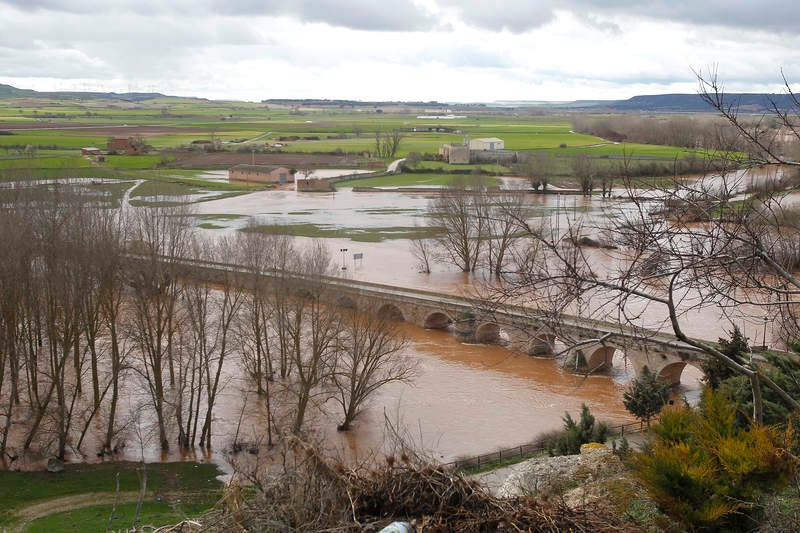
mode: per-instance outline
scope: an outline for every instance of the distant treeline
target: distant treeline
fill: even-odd
[[[572,119],[573,131],[596,136],[617,142],[632,142],[648,144],[676,146],[688,148],[703,148],[711,150],[732,151],[744,150],[744,147],[734,129],[720,118],[706,115],[693,116],[681,115],[659,116],[621,115],[611,116],[575,115]]]

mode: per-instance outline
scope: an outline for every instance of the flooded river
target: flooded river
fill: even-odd
[[[615,423],[632,421],[622,405],[622,395],[633,375],[623,356],[617,356],[610,374],[581,377],[564,372],[557,361],[513,353],[501,347],[459,344],[448,332],[425,330],[408,325],[405,330],[412,342],[407,353],[419,362],[419,374],[412,385],[394,384],[383,388],[349,433],[336,433],[333,418],[321,423],[328,445],[349,457],[368,455],[384,444],[384,417],[400,420],[402,427],[441,460],[448,461],[460,456],[478,454],[531,441],[541,434],[561,427],[565,411],[576,415],[585,402],[600,419]],[[329,194],[298,193],[294,191],[267,191],[198,204],[201,215],[236,214],[254,218],[259,224],[313,224],[345,228],[362,228],[424,225],[426,207],[435,194],[413,193],[354,192],[348,188]],[[407,240],[399,239],[373,243],[340,238],[325,240],[344,276],[366,281],[459,294],[469,294],[477,283],[474,277],[443,264],[436,264],[431,274],[419,273]],[[580,219],[603,218],[610,211],[626,208],[626,201],[566,195],[529,195],[535,215],[551,217],[551,224],[565,224]],[[702,315],[687,321],[689,334],[714,340],[728,332],[731,324]],[[696,400],[701,373],[692,367],[685,368],[680,393]],[[248,218],[221,221],[227,228],[212,231],[225,232],[244,227]],[[666,319],[662,310],[648,309],[652,324],[660,324]],[[761,332],[762,322],[755,321],[744,328],[747,333]],[[232,414],[221,418],[229,421],[238,418]],[[353,254],[361,254],[362,259],[354,260]]]
[[[390,440],[385,433],[386,419],[399,426],[407,438],[442,462],[528,443],[544,433],[560,428],[565,411],[577,416],[584,402],[598,418],[613,424],[633,421],[622,405],[622,395],[633,375],[622,354],[616,356],[610,373],[586,377],[573,375],[561,369],[558,361],[531,357],[496,346],[459,344],[448,331],[426,330],[404,323],[403,330],[410,340],[406,355],[417,362],[417,375],[412,383],[394,383],[382,388],[348,433],[337,432],[338,415],[332,402],[317,407],[312,425],[321,431],[326,448],[349,459],[364,458],[384,450]],[[259,224],[302,224],[355,229],[425,226],[425,209],[437,193],[358,193],[345,189],[332,193],[300,193],[291,190],[265,191],[198,203],[197,211],[204,221],[212,220],[216,229],[198,229],[211,235],[227,234],[248,225],[252,219]],[[457,294],[470,294],[479,280],[438,262],[430,275],[419,272],[406,239],[391,239],[380,242],[360,242],[345,238],[325,239],[343,276],[371,282]],[[238,431],[240,442],[258,443],[266,429],[265,408],[234,359],[230,360],[214,423],[213,454],[204,458],[226,465],[226,452]],[[568,195],[529,195],[533,216],[549,217],[551,224],[566,226],[569,221],[600,219],[611,211],[629,208],[624,200]],[[712,340],[726,336],[732,325],[707,311],[687,318],[688,334]],[[746,337],[770,340],[772,331],[756,312],[740,321]],[[687,365],[678,394],[696,399],[701,373]],[[663,310],[649,308],[641,316],[655,324],[664,322]],[[151,460],[177,458],[176,452],[162,457],[151,442],[144,453]],[[131,381],[129,409],[146,398],[137,396],[137,385]],[[139,452],[131,445],[123,452],[125,458],[136,459]],[[607,261],[598,249],[597,262]]]

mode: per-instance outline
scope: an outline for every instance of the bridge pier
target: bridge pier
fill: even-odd
[[[509,348],[532,356],[541,357],[553,357],[555,353],[555,342],[556,338],[554,335],[537,332],[533,333],[517,326],[507,330],[509,338]]]
[[[453,335],[459,342],[473,344],[471,343],[476,343],[476,329],[474,317],[465,317],[454,320]]]

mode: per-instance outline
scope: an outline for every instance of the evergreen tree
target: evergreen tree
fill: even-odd
[[[712,389],[717,390],[723,382],[740,374],[731,369],[718,359],[712,358],[702,364],[702,369],[705,375],[704,381]],[[734,326],[730,340],[721,338],[718,341],[722,352],[729,357],[738,363],[743,364],[743,356],[751,351],[746,338],[742,334],[738,326]]]
[[[634,379],[630,389],[623,394],[623,402],[627,410],[639,419],[647,423],[649,428],[651,418],[660,412],[663,407],[667,402],[669,397],[670,388],[669,384],[661,380],[645,366],[642,371],[640,376]]]
[[[548,448],[549,453],[553,456],[562,455],[572,455],[580,453],[580,448],[582,444],[593,442],[604,443],[608,436],[608,426],[604,422],[595,424],[595,418],[585,404],[582,404],[580,420],[576,422],[569,413],[565,413],[564,422],[564,430],[558,435],[550,441]]]

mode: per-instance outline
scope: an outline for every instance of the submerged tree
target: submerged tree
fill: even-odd
[[[487,236],[487,226],[485,217],[479,215],[483,207],[486,184],[484,178],[478,177],[468,185],[463,179],[456,179],[442,191],[437,199],[432,201],[428,208],[428,218],[434,226],[443,228],[443,235],[439,238],[439,243],[444,252],[443,256],[451,263],[457,266],[464,272],[473,272],[479,263],[484,242]]]
[[[344,317],[338,345],[335,367],[332,376],[335,391],[334,398],[342,409],[343,419],[338,429],[344,431],[349,429],[350,425],[377,390],[390,383],[400,381],[407,381],[413,376],[414,368],[410,361],[401,354],[408,341],[399,331],[397,323],[380,316],[375,310],[365,309],[361,310],[351,309]]]

